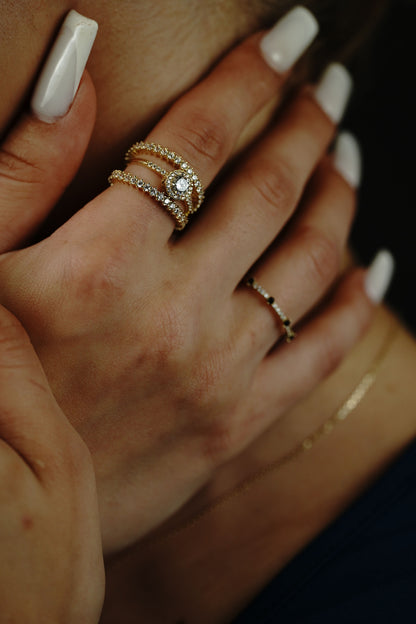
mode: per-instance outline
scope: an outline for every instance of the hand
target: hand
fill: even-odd
[[[301,92],[262,139],[244,153],[236,170],[230,170],[180,237],[172,237],[173,221],[153,200],[126,186],[116,185],[102,193],[45,240],[29,248],[4,254],[0,263],[3,303],[16,314],[28,330],[61,407],[88,445],[95,463],[105,551],[117,550],[139,538],[182,506],[209,478],[215,468],[238,453],[333,370],[366,329],[374,308],[365,294],[361,268],[341,280],[332,298],[321,307],[318,317],[305,318],[337,278],[355,204],[353,188],[338,174],[326,152],[336,128],[308,89]],[[195,167],[207,187],[230,159],[248,122],[283,89],[285,79],[266,66],[258,51],[259,36],[254,36],[228,55],[209,76],[174,105],[147,138],[176,150]],[[13,210],[13,228],[1,233],[2,251],[13,249],[19,236],[29,230],[24,219],[40,220],[72,176],[85,148],[92,123],[89,103],[93,98],[91,82],[85,78],[71,111],[52,127],[31,118],[16,128],[3,146],[0,186],[0,219],[8,224]],[[250,271],[271,292],[294,322],[304,321],[297,340],[292,344],[274,346],[282,331],[269,308],[240,281]],[[159,184],[157,175],[131,164],[129,170]]]
[[[101,540],[95,482],[91,458],[85,445],[64,416],[54,399],[38,360],[22,327],[12,315],[0,306],[0,550],[1,554],[0,585],[1,622],[36,624],[42,623],[91,624],[98,621],[103,601],[104,579]]]

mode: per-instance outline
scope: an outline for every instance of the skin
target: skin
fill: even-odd
[[[415,434],[413,418],[415,402],[407,376],[414,365],[415,352],[413,342],[403,331],[391,351],[383,373],[370,401],[361,411],[361,418],[347,422],[343,433],[324,441],[325,449],[289,467],[278,483],[272,478],[253,488],[249,497],[267,511],[261,526],[250,517],[248,498],[233,502],[233,540],[220,529],[226,521],[226,508],[171,544],[163,544],[149,556],[142,546],[109,570],[108,604],[102,621],[112,621],[113,613],[122,613],[122,603],[149,622],[166,621],[167,615],[178,614],[177,620],[185,614],[189,621],[201,621],[200,614],[205,612],[206,622],[222,621],[238,610],[251,595],[324,526],[347,505],[406,444]],[[283,454],[322,421],[322,396],[326,404],[337,405],[344,396],[346,388],[352,388],[357,370],[365,370],[382,339],[390,318],[381,311],[369,334],[336,374],[293,412],[272,426],[267,434],[232,462],[216,472],[209,485],[182,513],[184,517],[191,515],[222,491],[228,489],[256,466]],[[110,144],[116,134],[116,122],[109,122],[111,109],[111,90],[103,97],[105,82],[100,80],[99,68],[105,66],[106,55],[102,52],[93,59],[99,96],[106,104],[93,141],[97,145],[104,144],[100,128],[106,125],[106,109]],[[268,310],[261,310],[252,296],[245,295],[244,307],[251,306],[255,327],[272,327]],[[123,143],[143,122],[143,129],[148,121],[145,104],[140,100],[141,109],[135,108],[136,120],[130,120],[122,131]],[[249,579],[242,576],[243,562],[253,558],[248,545],[254,537],[261,542],[256,554],[257,567]],[[371,448],[356,461],[354,445],[359,436],[372,441]],[[313,498],[305,488],[302,474],[310,474],[312,484],[326,482],[324,499],[319,496],[320,489],[312,486]],[[150,564],[156,578],[157,594],[152,594],[144,581]],[[132,111],[132,92],[120,105],[118,117],[125,119],[124,112]],[[400,417],[391,422],[392,403],[401,405]],[[181,586],[172,594],[169,588],[180,572]],[[222,575],[224,551],[233,563]],[[133,566],[136,571],[134,587],[128,583]],[[293,520],[298,517],[306,518],[302,526],[295,525]],[[334,467],[329,478],[325,469],[328,461]],[[87,14],[93,7],[90,2],[88,7],[75,7]],[[166,106],[168,89],[158,105]],[[278,510],[268,502],[277,499],[280,503]],[[144,593],[137,591],[142,574]],[[374,431],[383,431],[384,435],[374,439]],[[155,615],[154,601],[162,605]],[[351,214],[352,195],[346,211]],[[337,197],[341,188],[336,177]],[[208,544],[204,537],[208,532],[211,537]],[[160,233],[161,220],[154,231]],[[211,590],[217,586],[222,588],[221,592]],[[216,53],[226,44],[219,43]],[[177,556],[178,548],[182,554],[179,562]],[[111,151],[104,151],[103,161]],[[228,44],[233,39],[234,33],[229,35]],[[343,456],[342,466],[336,459]],[[192,558],[190,553],[198,553],[198,557]],[[72,193],[77,196],[76,184]],[[321,462],[322,453],[327,461]]]
[[[305,367],[302,374],[297,366],[297,379],[284,381],[294,349],[266,356],[280,334],[274,318],[239,284],[261,251],[269,245],[296,208],[305,184],[327,149],[335,128],[307,90],[300,93],[271,134],[255,151],[243,157],[239,170],[221,188],[184,238],[172,239],[173,222],[164,211],[155,210],[151,199],[118,185],[105,191],[45,240],[29,248],[3,254],[0,263],[3,302],[18,315],[29,332],[61,406],[89,446],[96,465],[105,552],[123,548],[139,538],[188,500],[220,465],[243,450],[264,429],[332,369],[365,328],[372,310],[362,288],[362,271],[347,279],[327,311],[327,327],[310,325],[311,342],[304,340],[296,350]],[[286,78],[276,75],[259,56],[257,34],[230,54],[205,81],[179,101],[152,131],[149,140],[178,144],[180,152],[202,172],[202,183],[207,186],[232,152],[233,147],[253,115],[284,86]],[[82,156],[93,120],[91,82],[86,78],[71,112],[51,127],[27,117],[3,145],[3,220],[1,245],[4,252],[12,247],[57,198]],[[286,302],[295,322],[313,306],[335,277],[353,212],[353,190],[336,174],[329,160],[324,160],[313,178],[304,206],[284,242],[258,263],[259,279],[291,282],[294,266],[304,283],[299,295]],[[346,309],[357,318],[347,331],[339,331]],[[338,196],[339,219],[327,221],[333,198]],[[328,321],[333,324],[330,340],[323,342],[319,335],[328,332]],[[257,80],[258,88],[247,96],[247,86]],[[7,227],[10,211],[14,211],[13,228]],[[193,127],[204,128],[206,134],[195,134]],[[153,486],[149,505],[148,484]],[[123,220],[116,216],[123,206]],[[39,151],[43,141],[49,148]],[[215,278],[222,269],[222,281]],[[275,378],[283,377],[276,388]]]
[[[1,622],[22,622],[31,623],[50,622],[91,624],[98,621],[104,594],[104,573],[94,472],[90,454],[79,436],[69,424],[56,402],[34,351],[23,328],[9,312],[0,306],[0,538],[2,562],[0,576]]]

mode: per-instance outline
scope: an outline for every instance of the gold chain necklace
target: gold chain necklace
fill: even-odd
[[[330,434],[336,426],[345,420],[357,407],[362,401],[376,380],[379,371],[392,345],[398,334],[398,330],[393,324],[370,366],[350,394],[336,411],[322,424],[290,451],[276,460],[266,465],[248,477],[232,489],[219,496],[193,516],[177,526],[146,541],[148,544],[157,543],[180,533],[193,526],[201,519],[214,511],[220,506],[245,492],[254,484],[302,454],[309,451],[320,439]]]

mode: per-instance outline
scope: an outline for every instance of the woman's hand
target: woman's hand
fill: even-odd
[[[172,237],[174,222],[154,200],[127,186],[116,185],[102,193],[45,240],[29,248],[3,254],[0,264],[1,301],[21,319],[39,354],[57,400],[90,449],[96,471],[105,550],[116,550],[139,538],[182,506],[209,478],[217,467],[240,451],[329,374],[363,333],[374,311],[363,287],[363,270],[357,270],[343,278],[316,318],[304,319],[336,280],[356,203],[352,186],[341,176],[326,153],[336,127],[322,107],[325,89],[320,90],[321,106],[311,89],[300,92],[263,138],[241,156],[237,169],[229,169],[181,237]],[[272,71],[259,54],[259,34],[232,51],[206,79],[178,101],[154,129],[147,139],[171,147],[192,164],[207,187],[219,175],[254,116],[277,97],[287,78]],[[16,215],[1,241],[2,251],[9,251],[27,228],[20,225],[28,214],[37,222],[56,199],[61,187],[67,184],[86,144],[91,125],[90,103],[93,99],[91,83],[85,78],[71,111],[51,127],[34,119],[26,120],[7,139],[0,162],[0,217],[7,224],[12,212]],[[276,344],[282,329],[266,303],[240,282],[251,271],[294,322],[303,322],[297,339],[292,345]],[[158,185],[158,176],[133,164],[127,169]],[[25,209],[16,214],[15,205]]]
[[[33,623],[92,624],[98,622],[103,600],[104,580],[101,539],[96,491],[92,462],[87,448],[60,410],[53,396],[39,362],[22,327],[12,315],[0,306],[0,551],[1,555],[0,576],[0,622]]]

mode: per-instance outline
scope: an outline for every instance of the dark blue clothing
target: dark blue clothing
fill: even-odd
[[[279,573],[233,622],[233,624],[402,624],[416,624],[416,440],[355,503],[315,539]]]

